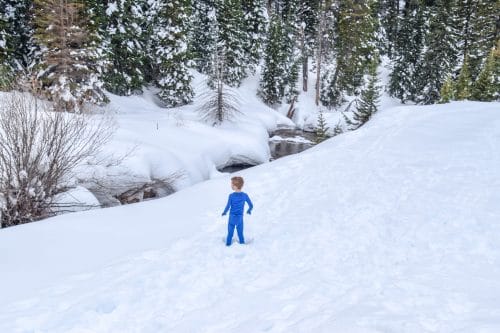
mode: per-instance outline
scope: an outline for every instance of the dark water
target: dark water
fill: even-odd
[[[299,153],[314,146],[315,135],[316,134],[295,129],[283,128],[271,133],[269,143],[271,155],[271,161],[286,156]],[[239,171],[253,166],[254,165],[242,164],[228,166],[222,169],[221,172],[231,173]],[[278,141],[277,137],[281,137]]]
[[[312,133],[294,129],[280,129],[272,133],[271,138],[269,143],[272,157],[271,160],[274,160],[286,156],[299,153],[305,150],[314,146],[315,135]],[[272,137],[279,137],[283,139],[277,140],[273,140]]]
[[[220,171],[226,173],[232,173],[240,171],[254,166],[256,165],[240,164],[234,164],[236,165],[231,165],[224,168],[218,171]]]
[[[286,156],[299,153],[315,145],[314,144],[315,137],[314,133],[306,132],[300,130],[285,128],[287,129],[279,129],[275,132],[271,133],[269,143],[271,155],[271,161]],[[155,188],[152,190],[144,191],[140,197],[136,199],[132,197],[131,200],[126,200],[124,201],[108,192],[101,189],[90,189],[99,201],[102,207],[109,207],[162,197],[174,192],[174,190],[170,187],[168,188]],[[224,168],[218,171],[228,173],[233,173],[255,166],[248,164],[235,164]],[[136,185],[140,187],[141,183]]]

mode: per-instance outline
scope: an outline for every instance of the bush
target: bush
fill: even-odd
[[[111,137],[112,129],[108,120],[104,117],[93,117],[89,115],[78,115],[59,112],[51,112],[50,105],[27,94],[17,93],[5,94],[0,107],[0,220],[2,228],[33,221],[53,215],[55,206],[53,199],[55,195],[68,189],[68,185],[75,167],[98,153],[100,149]]]

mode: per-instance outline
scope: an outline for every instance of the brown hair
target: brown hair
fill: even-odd
[[[244,182],[243,178],[238,176],[236,177],[232,177],[231,180],[232,185],[233,185],[240,190],[242,189]]]

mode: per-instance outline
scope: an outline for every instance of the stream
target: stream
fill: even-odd
[[[107,207],[143,201],[162,197],[175,192],[170,184],[151,183],[149,187],[148,184],[135,184],[133,188],[123,189],[123,193],[119,195],[113,195],[104,189],[100,188],[88,188],[99,201],[101,207]],[[315,134],[313,133],[291,128],[279,128],[275,131],[270,133],[269,144],[271,155],[270,161],[272,161],[290,155],[299,153],[315,145]],[[228,173],[233,173],[255,166],[247,164],[234,164],[218,170],[221,172]]]
[[[307,132],[298,129],[282,128],[284,129],[279,129],[272,133],[269,141],[271,153],[271,161],[282,157],[290,155],[299,153],[305,150],[314,146],[316,137],[315,138],[315,133]]]
[[[279,128],[270,134],[269,144],[271,155],[270,161],[276,160],[276,159],[290,155],[299,153],[315,145],[315,133],[307,132],[298,129],[288,128]],[[254,166],[255,165],[241,164],[227,166],[219,171],[226,173],[231,173],[240,171]]]

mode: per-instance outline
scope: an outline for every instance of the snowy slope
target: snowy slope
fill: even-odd
[[[229,175],[203,182],[162,199],[133,205],[66,215],[37,223],[0,230],[0,332],[420,332],[500,332],[500,246],[498,242],[500,209],[500,104],[463,102],[445,105],[396,107],[382,111],[359,130],[336,137],[301,154],[288,157],[241,172],[246,180],[245,190],[255,202],[254,214],[246,218],[246,235],[255,239],[251,245],[226,248],[222,242],[226,226],[220,215],[229,192]]]

